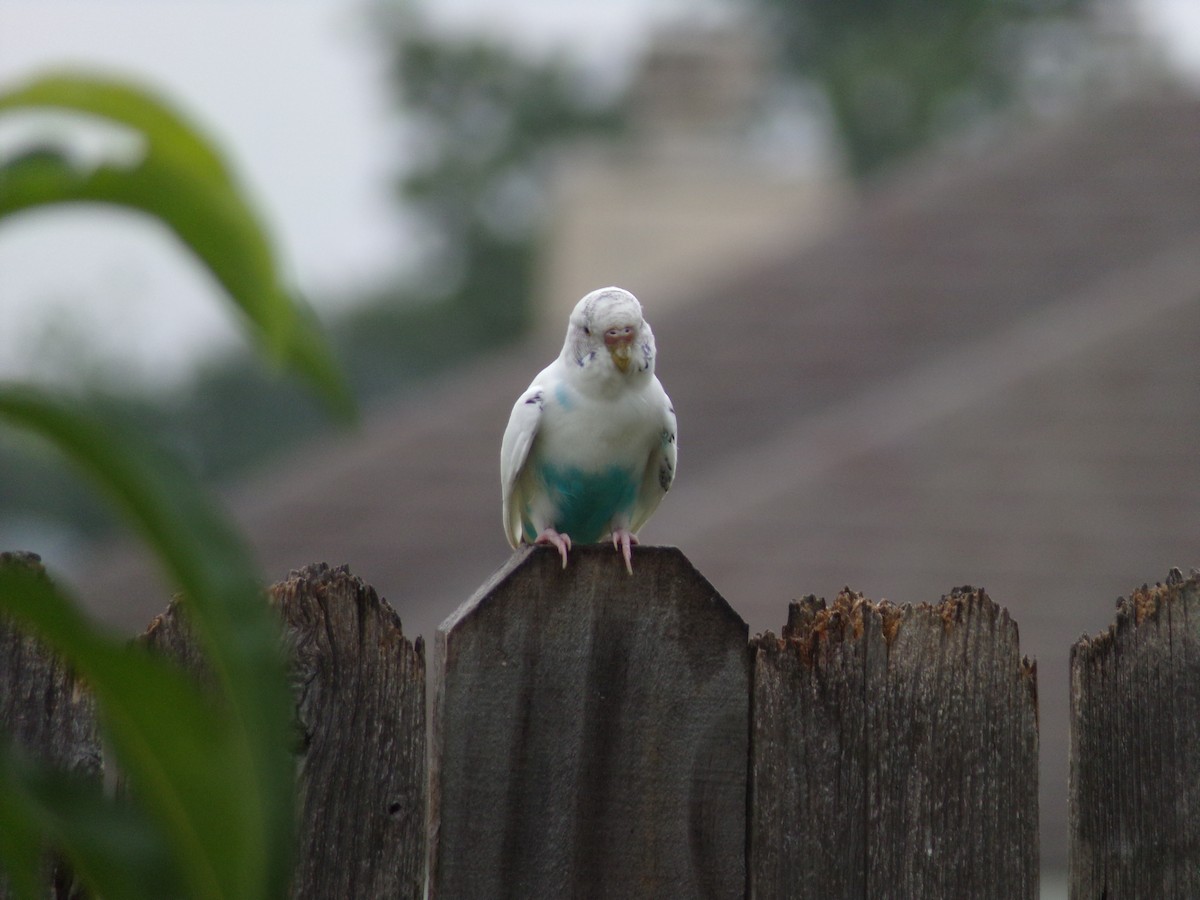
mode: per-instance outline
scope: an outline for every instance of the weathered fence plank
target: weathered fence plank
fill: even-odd
[[[62,661],[33,638],[0,619],[0,739],[10,740],[34,757],[55,767],[99,780],[103,775],[101,746],[93,699]],[[71,874],[61,862],[48,863],[45,878],[47,898],[66,898],[74,895]],[[1,553],[0,564],[26,565],[42,570],[38,557],[28,553]],[[0,899],[9,897],[5,879],[0,872]]]
[[[433,726],[431,898],[612,897],[743,897],[750,675],[746,625],[709,583],[673,548],[638,548],[631,577],[610,546],[576,547],[564,572],[557,553],[544,547],[521,551],[438,631],[434,669],[437,685]]]
[[[937,606],[897,607],[844,591],[830,608],[810,597],[792,604],[782,639],[766,634],[748,642],[745,623],[676,549],[639,547],[632,578],[609,547],[576,547],[566,572],[553,549],[523,550],[442,626],[438,638],[427,831],[424,643],[405,639],[396,613],[343,567],[309,566],[270,590],[291,643],[297,712],[300,837],[292,896],[422,897],[428,859],[432,897],[802,897],[1034,897],[1037,887],[1036,668],[1019,655],[1016,624],[980,591],[958,588]],[[1074,646],[1071,659],[1071,892],[1077,897],[1200,897],[1200,577],[1173,572],[1166,582],[1122,598],[1113,627]],[[103,777],[93,701],[67,669],[31,639],[0,623],[0,721],[7,736],[53,764]],[[174,606],[148,628],[145,641],[198,669],[203,667]],[[47,868],[47,897],[74,897],[68,871]],[[3,562],[38,566],[32,554],[4,554]]]
[[[782,640],[768,634],[756,639],[751,760],[750,887],[753,898],[812,897],[1031,898],[1036,895],[1038,865],[1036,671],[1019,655],[1016,623],[980,591],[962,587],[935,606],[903,607],[873,603],[845,590],[830,608],[813,597],[792,604]]]
[[[0,619],[0,719],[4,736],[51,765],[80,774],[100,777],[102,769],[101,748],[93,700],[62,661],[33,638]],[[16,563],[42,569],[36,555],[4,553],[3,565]]]
[[[1200,898],[1200,580],[1195,573],[1186,580],[1174,569],[1165,583],[1139,589],[1119,600],[1115,623],[1100,636],[1081,639],[1072,649],[1070,663],[1071,732],[1069,798],[1069,866],[1072,898]]]
[[[291,890],[293,898],[421,898],[424,892],[426,804],[425,665],[422,639],[411,642],[404,636],[398,615],[368,586],[344,568],[317,564],[296,572],[270,590],[271,602],[281,611],[292,656],[292,676],[300,741],[298,752],[298,799],[299,823],[296,867]],[[151,624],[144,639],[195,669],[204,667],[174,604]]]

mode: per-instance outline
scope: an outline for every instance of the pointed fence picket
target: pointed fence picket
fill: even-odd
[[[750,677],[746,624],[677,550],[651,547],[640,552],[632,579],[608,547],[580,547],[564,571],[555,553],[522,551],[439,629],[435,657],[436,695],[433,724],[431,897],[735,897],[743,890]]]
[[[981,591],[960,587],[934,605],[896,607],[844,591],[830,606],[811,597],[792,603],[782,634],[749,638],[745,622],[675,548],[639,548],[631,578],[610,548],[577,547],[565,572],[551,549],[522,550],[438,629],[432,670],[433,704],[427,763],[424,642],[408,640],[392,608],[345,568],[311,565],[270,590],[293,655],[297,718],[298,848],[292,897],[656,897],[753,898],[858,896],[1034,898],[1038,890],[1036,667],[1019,655],[1016,624]],[[1200,583],[1173,573],[1165,584],[1133,592],[1107,635],[1082,640],[1072,652],[1071,897],[1200,897]],[[9,737],[55,763],[100,778],[103,769],[93,707],[85,689],[34,641],[0,625],[0,724]],[[203,667],[174,608],[156,619],[142,640],[196,668]],[[47,863],[47,897],[70,895],[69,872]],[[6,556],[4,564],[37,565],[28,557]]]

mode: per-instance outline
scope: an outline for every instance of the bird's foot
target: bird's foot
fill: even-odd
[[[613,530],[612,535],[612,542],[615,549],[619,550],[622,554],[627,572],[632,576],[631,549],[631,545],[638,545],[638,539],[633,533],[624,528],[618,528]]]
[[[552,545],[559,551],[562,561],[562,567],[565,569],[567,565],[568,553],[572,546],[570,536],[564,533],[560,533],[551,527],[543,530],[536,539],[535,545],[539,544]]]

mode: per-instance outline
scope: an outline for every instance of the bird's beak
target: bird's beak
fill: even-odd
[[[605,334],[604,340],[615,365],[623,373],[627,372],[632,357],[633,343],[635,333],[632,326],[609,329]]]

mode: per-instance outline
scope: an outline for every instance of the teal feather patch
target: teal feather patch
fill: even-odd
[[[560,382],[555,389],[555,398],[559,405],[565,410],[570,410],[574,405],[572,398],[569,396],[566,384]]]
[[[537,474],[557,512],[553,526],[558,532],[568,534],[575,542],[590,543],[606,540],[611,534],[613,518],[621,514],[627,519],[631,514],[640,484],[635,474],[623,468],[614,466],[600,472],[585,472],[576,467],[558,467],[542,463],[537,468]],[[526,518],[525,531],[528,540],[533,541],[537,537]]]

